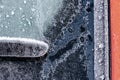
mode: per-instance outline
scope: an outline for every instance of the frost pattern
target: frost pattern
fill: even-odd
[[[62,5],[62,0],[0,0],[0,36],[3,37],[12,37],[29,38],[36,39],[38,40],[44,37],[44,35],[43,34],[51,22],[52,21],[54,20],[54,17],[57,13],[59,9]]]

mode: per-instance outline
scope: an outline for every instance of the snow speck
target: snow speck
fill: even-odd
[[[25,29],[22,29],[23,32],[25,32]]]
[[[7,15],[6,15],[7,18],[11,16]]]
[[[3,9],[4,7],[2,4],[0,7],[1,8]]]
[[[103,48],[104,46],[105,45],[101,44],[100,43],[99,48]]]
[[[24,16],[26,15],[22,15],[22,18],[26,17]]]
[[[33,19],[33,17],[30,17],[30,19]]]
[[[97,61],[100,63],[101,63],[103,59],[101,58]]]
[[[8,26],[5,26],[5,28],[8,28]]]
[[[34,13],[35,9],[36,8],[31,8],[31,12],[32,10]]]
[[[29,19],[26,19],[27,22],[30,26],[31,24],[31,23]]]
[[[24,0],[24,4],[28,3],[26,1],[26,0]]]
[[[23,10],[20,6],[19,9],[19,10]]]
[[[103,74],[101,77],[100,75],[100,80],[104,80],[105,76]]]
[[[11,11],[11,15],[14,15],[16,13],[13,11]]]
[[[98,16],[98,19],[101,20],[102,18],[102,16]]]

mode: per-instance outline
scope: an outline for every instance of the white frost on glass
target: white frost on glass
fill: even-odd
[[[54,17],[57,13],[58,11],[62,6],[62,4],[63,0],[1,0],[0,3],[0,37],[17,37],[34,39],[39,40],[43,38],[44,38],[44,36],[43,34],[46,30],[48,26],[49,25],[54,21]]]
[[[58,11],[61,6],[62,8],[62,4],[63,0],[37,0],[37,4],[36,8],[37,10],[35,14],[36,16],[37,14],[37,18],[36,21],[37,19],[36,24],[39,26],[37,26],[40,31],[41,29],[40,34],[43,34],[45,30],[46,30],[48,25],[53,22],[51,21],[54,21],[54,17]]]
[[[36,45],[39,45],[39,48],[43,49],[39,54],[38,56],[42,56],[43,55],[47,52],[48,48],[48,44],[43,41],[44,35],[43,35],[49,25],[51,25],[54,20],[54,16],[58,13],[59,9],[63,6],[62,5],[63,0],[0,0],[0,42],[17,43],[29,44],[33,44],[33,48],[35,44]],[[33,57],[28,54],[28,51],[24,51],[26,52],[25,55],[28,55],[29,57]],[[10,56],[18,56],[13,54],[13,55]],[[5,56],[9,56],[7,55],[2,55]],[[1,54],[0,56],[2,56]]]

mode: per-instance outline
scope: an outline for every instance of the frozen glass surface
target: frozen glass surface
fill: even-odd
[[[54,15],[56,14],[58,10],[62,3],[62,0],[32,0],[0,0],[0,37],[12,37],[29,38],[36,39],[38,40],[44,37],[43,34],[45,31],[47,27],[53,20]]]
[[[0,2],[0,36],[15,37],[22,37],[33,38],[38,39],[39,37],[38,30],[36,26],[38,26],[35,23],[35,18],[34,13],[31,9],[33,8],[33,5],[36,4],[31,1],[28,2],[27,0],[27,2],[22,0],[4,0]]]
[[[43,55],[47,52],[49,46],[48,45],[48,44],[41,40],[45,39],[44,34],[44,33],[49,25],[54,21],[54,17],[62,6],[62,0],[0,0],[0,45],[1,43],[0,47],[1,51],[0,52],[0,56],[4,56],[21,57],[39,57]]]

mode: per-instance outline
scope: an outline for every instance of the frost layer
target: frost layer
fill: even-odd
[[[61,6],[62,8],[62,0],[0,0],[0,36],[9,37],[13,37],[30,38],[35,39],[40,40],[38,39],[44,38],[43,32],[44,33],[48,26],[49,25],[50,25],[53,20],[54,22],[54,17],[57,13],[60,8]]]

